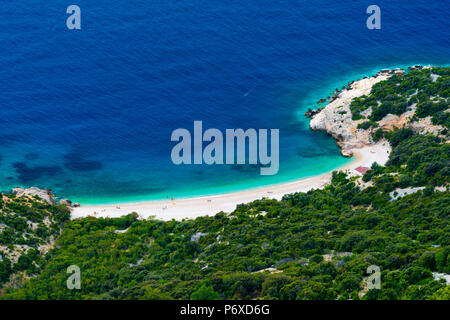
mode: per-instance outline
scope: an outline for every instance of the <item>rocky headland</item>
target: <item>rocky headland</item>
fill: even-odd
[[[61,205],[65,205],[69,207],[76,206],[80,206],[77,203],[73,204],[71,200],[67,199],[60,199],[58,202],[50,189],[40,189],[36,187],[31,187],[26,189],[19,187],[11,189],[11,193],[18,197],[26,197],[35,198],[45,202],[51,205],[59,204]]]
[[[324,131],[337,140],[337,144],[340,148],[343,156],[348,157],[353,156],[355,149],[373,145],[378,142],[373,140],[372,135],[374,128],[358,128],[359,125],[367,121],[367,117],[371,115],[373,109],[369,108],[360,114],[365,117],[357,120],[352,119],[352,113],[350,105],[354,98],[371,95],[370,94],[374,85],[380,82],[388,79],[394,75],[406,73],[404,69],[396,69],[392,70],[384,70],[371,77],[365,77],[359,80],[350,82],[340,90],[336,90],[334,95],[325,99],[319,100],[319,105],[325,101],[331,101],[325,106],[315,110],[309,109],[304,115],[311,118],[310,129]],[[433,125],[430,116],[414,121],[409,121],[414,117],[416,109],[416,103],[411,103],[403,114],[400,115],[388,114],[378,121],[376,129],[381,128],[384,132],[397,128],[407,127],[418,133],[423,134],[431,133],[436,136],[440,135],[444,127],[439,125]],[[432,69],[433,67],[412,66],[407,69],[411,70]],[[388,143],[385,139],[381,143]]]

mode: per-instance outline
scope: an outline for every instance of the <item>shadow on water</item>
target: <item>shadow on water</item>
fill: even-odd
[[[58,166],[42,166],[42,165],[31,167],[26,164],[27,163],[21,162],[15,162],[13,165],[16,171],[18,178],[21,182],[28,182],[36,180],[40,178],[45,175],[48,176],[55,176],[63,173],[63,169]]]
[[[84,172],[95,171],[101,170],[103,168],[103,164],[99,161],[93,160],[89,160],[83,159],[83,157],[77,153],[73,152],[69,153],[64,156],[64,166],[68,169],[72,171]]]
[[[25,154],[24,158],[27,160],[31,161],[35,160],[39,158],[39,154],[34,152],[30,152],[30,153]]]

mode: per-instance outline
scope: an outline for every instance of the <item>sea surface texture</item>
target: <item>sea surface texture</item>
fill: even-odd
[[[303,114],[308,107],[315,107],[317,101],[348,82],[383,68],[402,67],[415,64],[436,65],[449,63],[450,2],[446,1],[406,1],[402,0],[376,1],[381,10],[381,30],[369,30],[366,26],[368,1],[191,0],[187,1],[163,0],[89,0],[59,1],[17,0],[0,2],[0,190],[9,190],[15,186],[51,188],[56,195],[89,204],[187,197],[212,194],[293,180],[325,172],[351,161],[342,157],[332,138],[318,132],[311,132]],[[280,170],[276,176],[261,176],[259,168],[250,166],[173,165],[169,154],[174,145],[169,138],[175,128],[193,129],[193,120],[201,120],[205,129],[250,128],[280,128]],[[81,7],[81,30],[67,30],[67,8],[71,3]]]

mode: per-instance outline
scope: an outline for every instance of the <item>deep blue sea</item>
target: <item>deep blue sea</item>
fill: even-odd
[[[211,194],[292,180],[328,171],[351,160],[341,157],[333,139],[320,132],[311,132],[303,113],[317,101],[349,81],[374,73],[380,69],[418,64],[435,65],[450,63],[450,3],[446,1],[377,0],[376,4],[381,8],[381,30],[367,30],[365,9],[374,1],[344,0],[339,1],[199,0],[94,0],[39,0],[0,1],[0,191],[19,186],[34,186],[50,188],[60,197],[68,197],[84,204],[184,197]],[[202,120],[204,128],[280,128],[280,172],[274,176],[260,176],[259,169],[248,166],[174,166],[170,160],[172,130],[182,127],[192,130],[194,120]],[[81,7],[82,30],[68,30],[66,8],[73,3]]]

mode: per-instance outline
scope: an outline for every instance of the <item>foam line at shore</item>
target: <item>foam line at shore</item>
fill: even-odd
[[[72,218],[89,216],[90,215],[104,217],[116,217],[136,212],[143,218],[153,216],[158,219],[165,220],[189,218],[194,218],[200,216],[213,215],[221,211],[228,213],[232,212],[238,204],[246,203],[263,198],[267,198],[280,200],[285,194],[297,192],[306,192],[312,189],[323,188],[331,181],[331,172],[307,178],[266,186],[209,196],[205,196],[182,199],[171,199],[155,201],[122,203],[118,204],[88,205],[74,208],[72,212]],[[326,131],[337,139],[342,151],[345,146],[344,156],[354,155],[355,160],[336,170],[346,170],[351,174],[360,174],[355,169],[360,166],[369,168],[374,161],[383,166],[387,161],[391,150],[388,141],[381,141],[374,145],[372,141],[359,141],[360,137],[356,137],[356,141],[351,141],[348,145],[343,145],[339,136],[346,137],[348,134],[334,131],[349,128],[355,124],[349,119],[344,128],[336,129],[333,119],[338,116],[333,109],[337,105],[347,105],[354,97],[368,94],[375,83],[387,79],[395,71],[387,71],[387,73],[379,73],[375,76],[354,81],[351,86],[339,93],[334,102],[329,103],[325,109],[326,112],[322,111],[317,119],[313,117],[310,123],[315,125],[311,129]],[[322,119],[325,114],[329,114],[328,110],[332,114]],[[330,121],[334,125],[330,127]]]
[[[308,178],[302,179],[297,181],[230,193],[205,197],[197,197],[188,199],[141,202],[112,205],[98,205],[82,206],[74,208],[72,212],[72,218],[91,216],[102,217],[117,217],[128,214],[132,212],[137,212],[141,218],[146,218],[153,216],[157,219],[164,220],[191,218],[195,218],[201,216],[210,216],[222,211],[228,213],[232,212],[238,204],[246,203],[266,197],[267,198],[280,200],[283,195],[296,192],[305,192],[312,189],[322,188],[328,184],[331,180],[331,172]],[[387,162],[391,149],[389,145],[386,141],[380,141],[378,144],[353,150],[355,161],[335,170],[344,170],[353,175],[359,174],[355,169],[360,166],[370,167],[373,161],[383,165]]]

